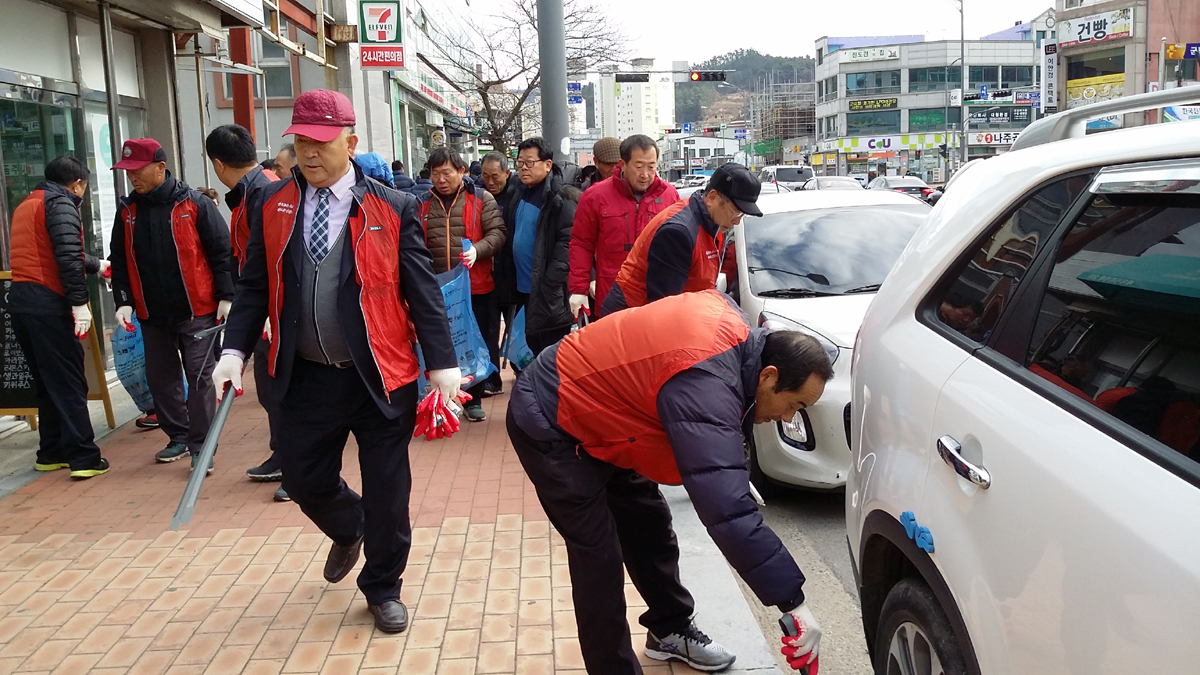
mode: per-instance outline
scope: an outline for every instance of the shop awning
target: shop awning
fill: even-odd
[[[1200,258],[1188,256],[1160,255],[1143,256],[1095,268],[1079,275],[1079,279],[1107,299],[1129,305],[1143,306],[1200,315]]]

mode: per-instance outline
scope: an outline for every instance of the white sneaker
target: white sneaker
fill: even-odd
[[[648,632],[645,653],[650,658],[663,661],[677,660],[685,663],[697,670],[713,672],[725,670],[735,662],[736,656],[720,645],[714,642],[692,623],[684,632],[672,634],[661,639]]]

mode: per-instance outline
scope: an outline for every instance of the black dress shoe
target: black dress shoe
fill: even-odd
[[[369,610],[373,616],[375,626],[381,631],[387,633],[399,633],[404,631],[408,624],[408,613],[404,604],[398,600],[390,600],[378,605],[368,605]]]
[[[331,583],[338,583],[348,575],[358,560],[363,542],[362,536],[349,547],[344,547],[334,543],[331,547],[324,569],[324,578]]]

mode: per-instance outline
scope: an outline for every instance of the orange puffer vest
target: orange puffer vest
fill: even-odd
[[[684,199],[673,204],[653,218],[639,236],[624,263],[616,281],[624,296],[627,307],[638,307],[647,304],[647,287],[646,282],[650,247],[656,232],[669,219],[689,207],[692,199]],[[682,292],[697,292],[714,288],[719,270],[719,247],[716,240],[701,226],[697,224],[697,232],[688,279]]]
[[[171,211],[172,234],[185,289],[193,317],[216,313],[219,303],[214,296],[214,277],[197,229],[198,207],[191,199],[183,199],[176,202]],[[127,201],[121,208],[120,216],[125,228],[125,244],[130,286],[134,297],[136,313],[140,320],[145,321],[149,316],[145,301],[134,248],[134,231],[136,223],[136,204]]]

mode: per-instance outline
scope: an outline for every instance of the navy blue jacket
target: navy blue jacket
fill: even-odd
[[[674,452],[681,478],[702,523],[729,563],[735,568],[764,605],[774,605],[785,613],[804,603],[803,573],[776,534],[763,523],[763,518],[749,492],[749,477],[743,446],[745,434],[749,434],[754,421],[752,411],[767,329],[752,328],[746,341],[729,350],[692,366],[669,379],[657,393],[657,412]],[[545,415],[558,410],[557,344],[543,351],[517,380],[508,410],[515,423],[532,438],[543,441],[560,439],[573,440]]]
[[[427,178],[422,178],[418,177],[413,185],[408,192],[419,199],[430,192],[433,188],[433,184],[431,180]]]
[[[393,187],[402,192],[410,192],[416,182],[401,170],[393,170]]]

